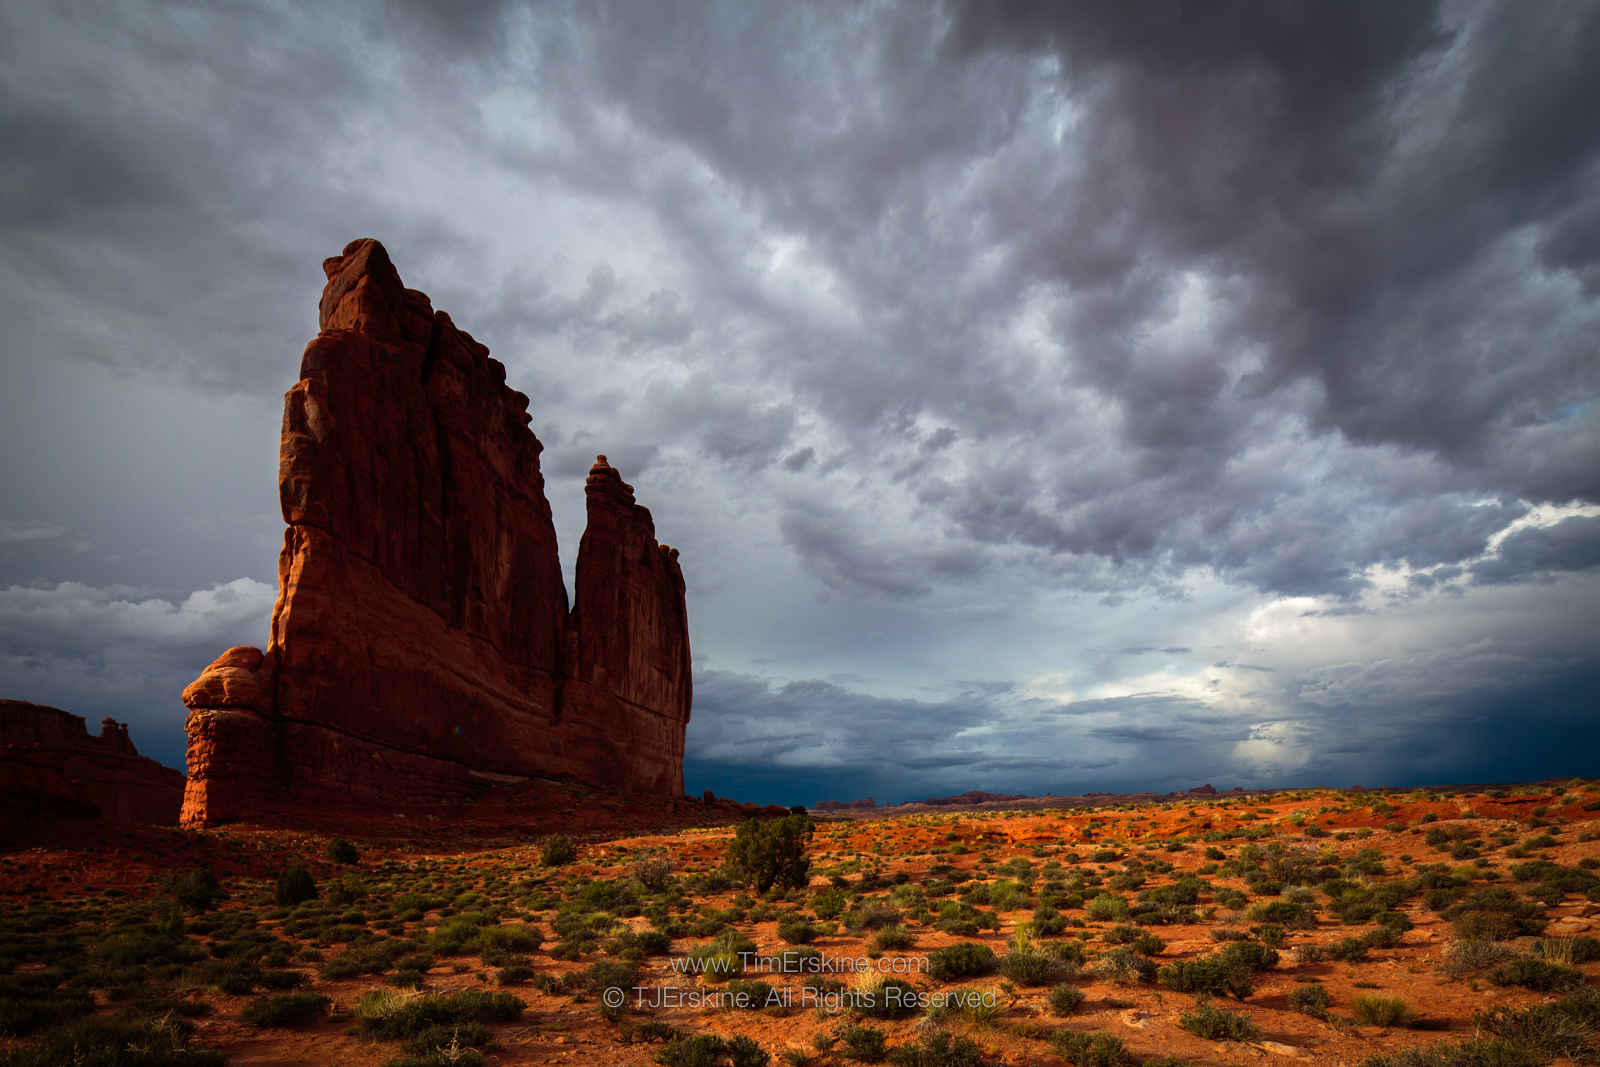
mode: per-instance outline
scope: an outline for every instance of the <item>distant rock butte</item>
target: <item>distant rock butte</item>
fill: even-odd
[[[223,652],[186,691],[189,775],[181,821],[189,826],[348,810],[404,814],[475,799],[492,786],[530,777],[564,777],[615,791],[681,797],[683,743],[692,701],[685,587],[675,550],[656,544],[652,517],[602,455],[586,480],[587,526],[577,556],[575,606],[570,613],[526,395],[505,385],[505,368],[420,292],[405,288],[381,243],[362,238],[323,264],[328,280],[320,301],[320,332],[304,351],[299,380],[286,394],[279,460],[279,498],[287,528],[279,561],[279,589],[266,650],[240,646]]]
[[[184,794],[184,775],[136,752],[125,724],[103,718],[98,737],[88,733],[84,718],[55,708],[12,700],[0,700],[0,807],[5,810],[0,822],[7,831],[22,829],[24,823],[44,817],[81,817],[121,823],[176,824]]]

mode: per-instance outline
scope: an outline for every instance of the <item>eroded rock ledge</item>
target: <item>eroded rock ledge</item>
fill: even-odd
[[[304,352],[299,381],[286,393],[279,470],[280,503],[287,528],[279,562],[279,590],[266,649],[229,648],[186,690],[189,780],[181,818],[186,825],[268,820],[309,808],[405,813],[471,800],[493,785],[530,777],[564,777],[618,791],[680,796],[691,683],[684,581],[675,550],[657,544],[651,514],[601,455],[586,485],[588,522],[576,562],[577,604],[570,613],[526,395],[505,385],[505,367],[418,291],[405,288],[381,243],[362,238],[326,262],[319,333]]]

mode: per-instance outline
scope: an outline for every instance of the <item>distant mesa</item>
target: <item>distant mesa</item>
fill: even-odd
[[[974,790],[959,794],[925,799],[917,803],[935,806],[961,806],[1030,799],[1025,795],[1000,794]]]
[[[84,718],[59,709],[15,700],[0,700],[0,830],[10,837],[44,818],[83,818],[115,823],[177,824],[184,793],[184,775],[137,753],[125,725],[109,718],[102,719],[99,736],[89,734]]]
[[[285,396],[278,488],[286,528],[267,647],[225,650],[186,691],[189,778],[181,814],[184,825],[201,826],[235,820],[272,821],[356,810],[384,815],[434,811],[531,778],[566,779],[606,790],[681,798],[683,745],[693,695],[684,584],[676,550],[657,544],[651,514],[602,455],[586,480],[587,526],[577,554],[575,604],[569,609],[527,396],[507,386],[505,367],[420,292],[405,288],[381,243],[362,238],[325,262],[318,334],[305,349],[298,380]]]
[[[864,810],[875,809],[877,805],[871,796],[865,798],[851,801],[822,801],[815,806],[815,810],[822,811]]]
[[[1187,791],[1188,795],[1193,796],[1215,796],[1219,792],[1210,783],[1192,788]]]

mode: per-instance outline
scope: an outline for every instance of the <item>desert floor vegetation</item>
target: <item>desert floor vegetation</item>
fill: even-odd
[[[239,828],[192,834],[166,831],[69,849],[30,849],[0,856],[0,1064],[219,1064],[237,1060],[395,1065],[583,1062],[634,1064],[1228,1064],[1232,1063],[1529,1064],[1600,1062],[1600,783],[1567,781],[1493,790],[1295,791],[1064,810],[973,810],[899,817],[805,819],[596,839],[578,836],[438,845],[414,838],[331,837]]]

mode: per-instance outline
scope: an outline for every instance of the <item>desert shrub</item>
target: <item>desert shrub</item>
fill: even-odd
[[[858,906],[847,913],[844,920],[847,927],[854,931],[877,929],[899,923],[902,918],[901,913],[883,900],[863,900]]]
[[[1254,972],[1268,970],[1276,966],[1280,955],[1274,950],[1257,942],[1243,941],[1228,945],[1220,955],[1232,966],[1242,967]]]
[[[1505,1040],[1515,1042],[1517,1047],[1535,1050],[1545,1058],[1564,1057],[1580,1062],[1593,1062],[1595,1050],[1592,1043],[1600,1027],[1600,990],[1585,986],[1573,990],[1557,1001],[1516,1009],[1503,1005],[1475,1015],[1474,1024],[1480,1031]]]
[[[209,911],[226,896],[214,874],[207,868],[201,867],[170,875],[164,882],[164,890],[176,900],[179,905],[191,912],[202,913]]]
[[[813,831],[813,825],[807,816],[790,815],[780,818],[746,820],[738,828],[726,859],[727,872],[738,884],[746,885],[763,894],[775,886],[786,888],[804,888],[809,878],[810,862],[805,850]]]
[[[1157,965],[1151,960],[1125,947],[1118,947],[1102,954],[1093,961],[1092,970],[1096,976],[1121,985],[1131,985],[1151,980],[1157,975]]]
[[[968,977],[991,974],[999,968],[1000,962],[991,948],[985,944],[973,942],[962,942],[938,949],[928,955],[929,973],[933,979],[941,981],[952,981]]]
[[[634,960],[642,959],[648,956],[666,955],[671,951],[672,939],[668,932],[658,929],[635,930],[625,929],[617,934],[608,945],[608,951],[615,955]]]
[[[1129,906],[1125,900],[1107,892],[1088,900],[1085,911],[1088,918],[1095,921],[1119,921],[1126,920],[1130,914]]]
[[[543,866],[550,867],[564,866],[575,861],[578,854],[577,844],[570,836],[559,834],[546,838],[541,845],[541,862]]]
[[[1311,984],[1297,987],[1290,992],[1287,999],[1290,1009],[1315,1018],[1326,1019],[1331,1002],[1331,996],[1322,984]]]
[[[1409,1048],[1396,1053],[1371,1056],[1361,1062],[1360,1067],[1540,1067],[1549,1061],[1523,1045],[1496,1039],[1463,1041],[1458,1043],[1421,1048]]]
[[[979,1045],[970,1038],[940,1030],[924,1034],[916,1045],[902,1045],[888,1050],[888,1062],[894,1067],[983,1067],[990,1062]]]
[[[940,907],[936,921],[939,929],[957,936],[974,936],[982,929],[999,929],[1000,923],[996,913],[980,911],[966,901],[945,901]]]
[[[537,972],[532,966],[525,964],[512,964],[497,970],[496,979],[497,984],[504,986],[524,983],[534,978]]]
[[[1181,1028],[1200,1037],[1213,1040],[1253,1041],[1260,1035],[1260,1029],[1239,1013],[1215,1007],[1212,1003],[1201,1001],[1192,1012],[1183,1014],[1180,1018]]]
[[[852,1009],[860,1014],[881,1019],[896,1019],[918,1012],[920,1008],[915,987],[908,982],[899,978],[878,976],[862,976],[868,979],[858,983],[850,1000]]]
[[[886,1057],[886,1041],[883,1031],[864,1025],[855,1025],[846,1029],[841,1036],[845,1057],[862,1062],[880,1062]]]
[[[755,943],[735,930],[729,929],[720,933],[710,941],[690,948],[685,958],[692,966],[694,972],[709,980],[720,981],[739,976],[744,972],[744,956],[758,952]]]
[[[650,892],[657,893],[664,891],[672,884],[672,867],[670,859],[662,854],[653,852],[639,858],[633,865],[633,877]]]
[[[1485,939],[1478,938],[1453,941],[1445,950],[1443,969],[1446,975],[1453,978],[1458,978],[1483,971],[1514,958],[1516,953],[1507,946]]]
[[[1566,966],[1586,963],[1600,958],[1600,940],[1589,935],[1572,938],[1543,939],[1535,943],[1534,948],[1535,955],[1549,962]]]
[[[1249,968],[1230,963],[1218,954],[1189,960],[1178,961],[1162,966],[1157,973],[1157,979],[1161,985],[1176,992],[1210,995],[1232,994],[1242,1000],[1248,997],[1253,990],[1253,981]]]
[[[1076,1067],[1123,1067],[1134,1062],[1121,1039],[1107,1034],[1092,1034],[1073,1031],[1062,1028],[1051,1037],[1052,1048]]]
[[[467,990],[444,994],[431,994],[377,988],[362,994],[351,1012],[369,1035],[388,1039],[412,1037],[432,1027],[477,1022],[508,1022],[518,1019],[526,1007],[522,1001],[508,993]]]
[[[1310,904],[1303,901],[1275,900],[1252,905],[1247,912],[1247,917],[1256,922],[1276,924],[1289,929],[1310,929],[1316,927],[1316,918]]]
[[[1470,894],[1443,912],[1445,918],[1452,920],[1458,937],[1463,939],[1480,938],[1497,941],[1542,932],[1545,922],[1543,908],[1522,899],[1512,890],[1502,887],[1485,887]]]
[[[193,1024],[167,1013],[159,1018],[130,1016],[96,1017],[79,1020],[54,1029],[38,1038],[31,1047],[16,1048],[0,1055],[0,1062],[7,1067],[59,1067],[70,1064],[86,1067],[222,1067],[227,1059],[220,1053],[192,1047],[189,1042],[194,1030]]]
[[[848,901],[844,893],[836,888],[826,888],[813,893],[810,900],[811,909],[819,919],[830,920],[838,918],[847,907]]]
[[[352,842],[344,838],[335,838],[328,843],[326,853],[327,858],[332,862],[344,865],[352,865],[358,863],[360,858],[359,850]]]
[[[1081,1005],[1087,996],[1080,988],[1065,984],[1059,984],[1052,989],[1048,997],[1048,1001],[1053,1012],[1058,1015],[1069,1015]]]
[[[1353,997],[1351,1004],[1352,1014],[1357,1022],[1384,1027],[1407,1026],[1416,1019],[1415,1013],[1405,1001],[1399,998],[1374,994],[1361,994]]]
[[[758,1044],[742,1034],[727,1040],[711,1034],[699,1034],[686,1037],[673,1037],[656,1055],[656,1062],[667,1067],[717,1067],[729,1063],[734,1067],[764,1067],[770,1060],[770,1055],[760,1048]]]
[[[1053,984],[1067,975],[1068,965],[1055,955],[1030,945],[1024,945],[1013,949],[1001,960],[1000,969],[1005,977],[1023,986],[1040,986]]]
[[[1283,926],[1273,923],[1253,925],[1251,932],[1259,942],[1269,948],[1276,949],[1282,947],[1287,937],[1286,931]]]
[[[910,948],[914,943],[913,936],[900,925],[890,925],[878,931],[869,944],[869,950],[873,953],[878,954]]]
[[[257,1026],[267,1028],[293,1028],[307,1025],[325,1013],[332,1001],[329,997],[309,991],[301,991],[259,997],[249,1003],[242,1012],[245,1020]]]
[[[275,892],[275,901],[280,906],[291,906],[315,899],[318,895],[317,886],[312,876],[303,864],[296,862],[278,876]]]
[[[1326,955],[1330,958],[1346,962],[1358,962],[1364,960],[1370,947],[1370,943],[1362,937],[1347,937],[1325,947]]]
[[[1539,959],[1521,958],[1510,961],[1495,968],[1490,974],[1490,979],[1494,984],[1502,986],[1518,986],[1532,990],[1545,992],[1564,990],[1582,982],[1582,973],[1575,969],[1559,966]]]
[[[61,988],[60,975],[54,972],[39,972],[0,976],[0,1034],[22,1036],[91,1013],[95,1007],[94,997],[82,989]]]
[[[787,944],[796,945],[809,944],[817,937],[818,931],[814,924],[801,915],[787,915],[780,919],[777,926],[778,937]]]

